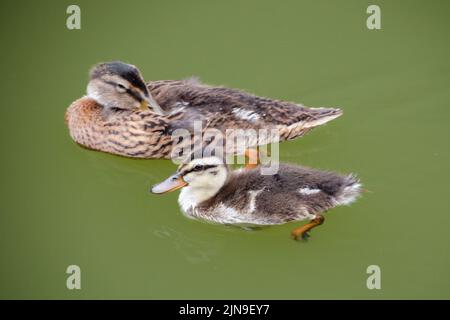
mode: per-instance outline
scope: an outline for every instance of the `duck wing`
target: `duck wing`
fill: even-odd
[[[342,115],[342,110],[338,108],[309,108],[300,104],[257,96],[240,90],[206,85],[194,78],[178,81],[172,80],[152,81],[147,84],[150,91],[162,108],[170,114],[183,113],[182,121],[206,120],[208,126],[223,131],[227,129],[278,129],[280,141],[297,138],[303,135],[313,128],[326,123]]]

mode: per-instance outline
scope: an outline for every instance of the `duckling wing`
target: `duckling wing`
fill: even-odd
[[[277,173],[272,175],[262,175],[259,169],[234,171],[227,188],[224,188],[223,203],[227,198],[238,199],[234,201],[229,201],[231,206],[239,208],[239,203],[243,203],[242,208],[248,207],[254,193],[258,194],[252,206],[256,209],[252,212],[256,219],[273,223],[310,218],[314,215],[339,205],[346,205],[352,203],[361,193],[361,184],[354,174],[342,175],[332,172],[292,165],[281,164]],[[227,189],[233,190],[233,197],[227,196]],[[246,203],[240,198],[245,196],[249,199]]]
[[[148,87],[153,96],[164,110],[170,114],[184,112],[186,119],[200,119],[208,121],[208,126],[223,131],[227,129],[277,129],[281,141],[295,138],[303,135],[313,128],[326,123],[342,115],[342,110],[338,108],[309,108],[299,104],[257,96],[240,90],[206,85],[201,83],[196,79],[189,79],[180,81],[166,80],[149,82]]]

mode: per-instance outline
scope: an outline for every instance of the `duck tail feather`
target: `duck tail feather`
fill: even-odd
[[[305,128],[312,128],[324,124],[341,116],[343,113],[342,109],[338,108],[327,108],[324,107],[320,108],[309,108],[312,119],[308,121],[305,122],[304,127]]]
[[[308,110],[309,120],[302,120],[293,123],[289,125],[283,125],[279,126],[280,137],[280,141],[286,140],[290,140],[304,135],[308,132],[315,127],[322,125],[328,122],[337,118],[343,114],[342,110],[338,108],[308,108],[302,107]]]

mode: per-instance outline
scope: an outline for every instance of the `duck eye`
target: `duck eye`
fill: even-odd
[[[123,85],[119,83],[117,83],[116,86],[116,90],[120,93],[122,93],[126,92],[127,88]]]
[[[203,167],[200,165],[196,165],[193,169],[193,171],[201,171]]]

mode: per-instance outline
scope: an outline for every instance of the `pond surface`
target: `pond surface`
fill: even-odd
[[[0,11],[2,52],[1,115],[0,290],[0,298],[201,298],[330,299],[450,298],[450,202],[448,182],[450,177],[450,59],[448,1],[376,1],[382,11],[382,30],[371,31],[366,28],[366,9],[369,3],[358,1],[283,1],[228,1],[165,2],[81,1],[82,30],[68,31],[65,26],[67,2],[4,2]],[[358,174],[369,191],[351,207],[340,207],[326,213],[326,223],[312,232],[309,243],[295,242],[288,236],[297,223],[251,231],[207,224],[185,218],[179,211],[176,193],[160,196],[148,194],[149,187],[172,173],[176,167],[167,160],[134,160],[82,149],[71,140],[62,117],[68,104],[84,94],[88,70],[95,62],[118,59],[138,65],[146,79],[178,79],[196,75],[208,83],[240,88],[260,95],[304,103],[309,106],[341,106],[345,115],[300,139],[280,144],[281,161]],[[66,290],[66,269],[72,263],[82,268],[82,290]],[[381,290],[366,289],[366,268],[378,264],[382,275]]]

